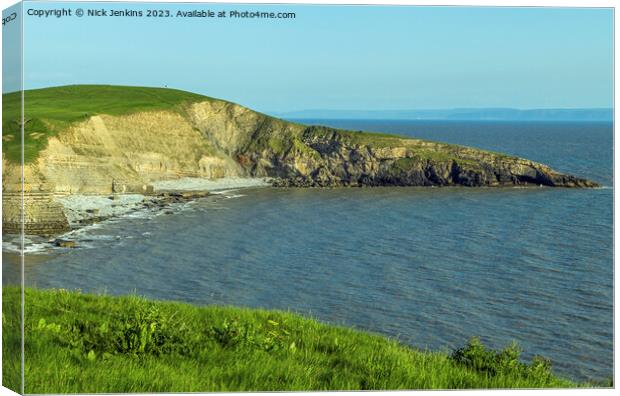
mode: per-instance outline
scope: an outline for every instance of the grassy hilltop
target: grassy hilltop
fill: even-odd
[[[325,324],[287,312],[213,306],[199,307],[181,303],[151,301],[134,296],[116,297],[83,294],[61,290],[26,289],[25,360],[26,393],[173,392],[214,391],[403,389],[504,388],[574,387],[578,384],[554,376],[546,359],[536,359],[530,364],[520,363],[518,349],[511,346],[500,352],[488,350],[475,340],[450,355],[414,349],[378,335]],[[3,288],[3,384],[17,390],[19,382],[19,297],[19,288]]]
[[[159,110],[181,110],[183,104],[213,99],[202,95],[173,89],[102,85],[73,85],[24,91],[25,115],[25,161],[30,162],[37,158],[38,152],[46,147],[47,138],[54,135],[72,123],[82,121],[93,115],[101,114],[116,115],[123,115],[136,112]],[[2,120],[3,152],[10,161],[20,162],[21,92],[3,94],[3,113]]]

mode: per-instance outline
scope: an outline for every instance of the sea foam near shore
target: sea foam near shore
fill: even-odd
[[[81,221],[96,217],[113,217],[120,216],[128,212],[139,208],[144,200],[144,195],[138,194],[119,194],[117,195],[104,196],[96,195],[73,195],[57,198],[58,201],[63,205],[65,214],[69,223],[73,225]]]

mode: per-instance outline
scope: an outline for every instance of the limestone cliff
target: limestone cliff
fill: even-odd
[[[195,98],[189,103],[151,110],[140,110],[112,115],[104,113],[87,114],[79,120],[65,125],[49,136],[34,159],[24,165],[25,232],[36,234],[52,234],[68,229],[68,224],[55,197],[68,194],[107,194],[113,192],[134,192],[149,193],[151,182],[184,177],[216,178],[225,177],[271,177],[275,186],[448,186],[452,185],[487,186],[539,185],[569,187],[594,187],[597,183],[557,172],[544,165],[528,160],[471,148],[386,135],[338,130],[333,128],[301,125],[269,117],[233,103],[209,98]],[[9,161],[3,150],[3,221],[5,232],[18,232],[21,201],[21,167],[13,161]],[[41,139],[41,132],[27,130],[25,139]],[[54,121],[43,119],[40,125]]]
[[[276,186],[448,186],[452,185],[483,186],[537,185],[568,187],[596,187],[596,183],[580,178],[556,172],[547,166],[528,160],[483,150],[460,146],[399,137],[391,135],[346,131],[325,127],[300,125],[265,116],[232,103],[220,102],[204,102],[192,105],[189,114],[192,122],[213,144],[235,160],[247,175],[274,177]]]

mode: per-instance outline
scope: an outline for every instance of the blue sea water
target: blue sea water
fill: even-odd
[[[488,346],[499,348],[517,340],[527,360],[537,353],[551,359],[556,373],[577,380],[612,378],[613,371],[613,127],[611,123],[550,123],[312,120],[316,123],[357,130],[380,131],[495,150],[543,162],[558,170],[595,180],[607,187],[598,189],[509,188],[505,189],[463,188],[244,189],[219,200],[205,199],[180,207],[174,215],[140,215],[103,223],[86,231],[82,247],[26,256],[26,284],[41,287],[59,287],[114,294],[136,293],[150,297],[186,301],[199,304],[223,304],[292,310],[326,321],[381,333],[418,348],[448,351],[464,344],[470,336],[479,336]],[[4,253],[3,282],[17,281],[19,272],[14,255]]]

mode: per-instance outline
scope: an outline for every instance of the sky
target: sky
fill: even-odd
[[[111,84],[178,88],[228,100],[265,112],[283,112],[308,109],[394,110],[475,107],[560,108],[611,107],[613,102],[613,11],[609,9],[443,7],[319,6],[279,5],[274,6],[193,4],[169,3],[156,6],[170,11],[213,10],[296,12],[296,19],[75,17],[48,18],[24,15],[24,73],[25,89],[71,84]],[[142,10],[153,8],[141,3],[110,4],[82,3],[42,3],[26,2],[23,11],[63,8]]]

